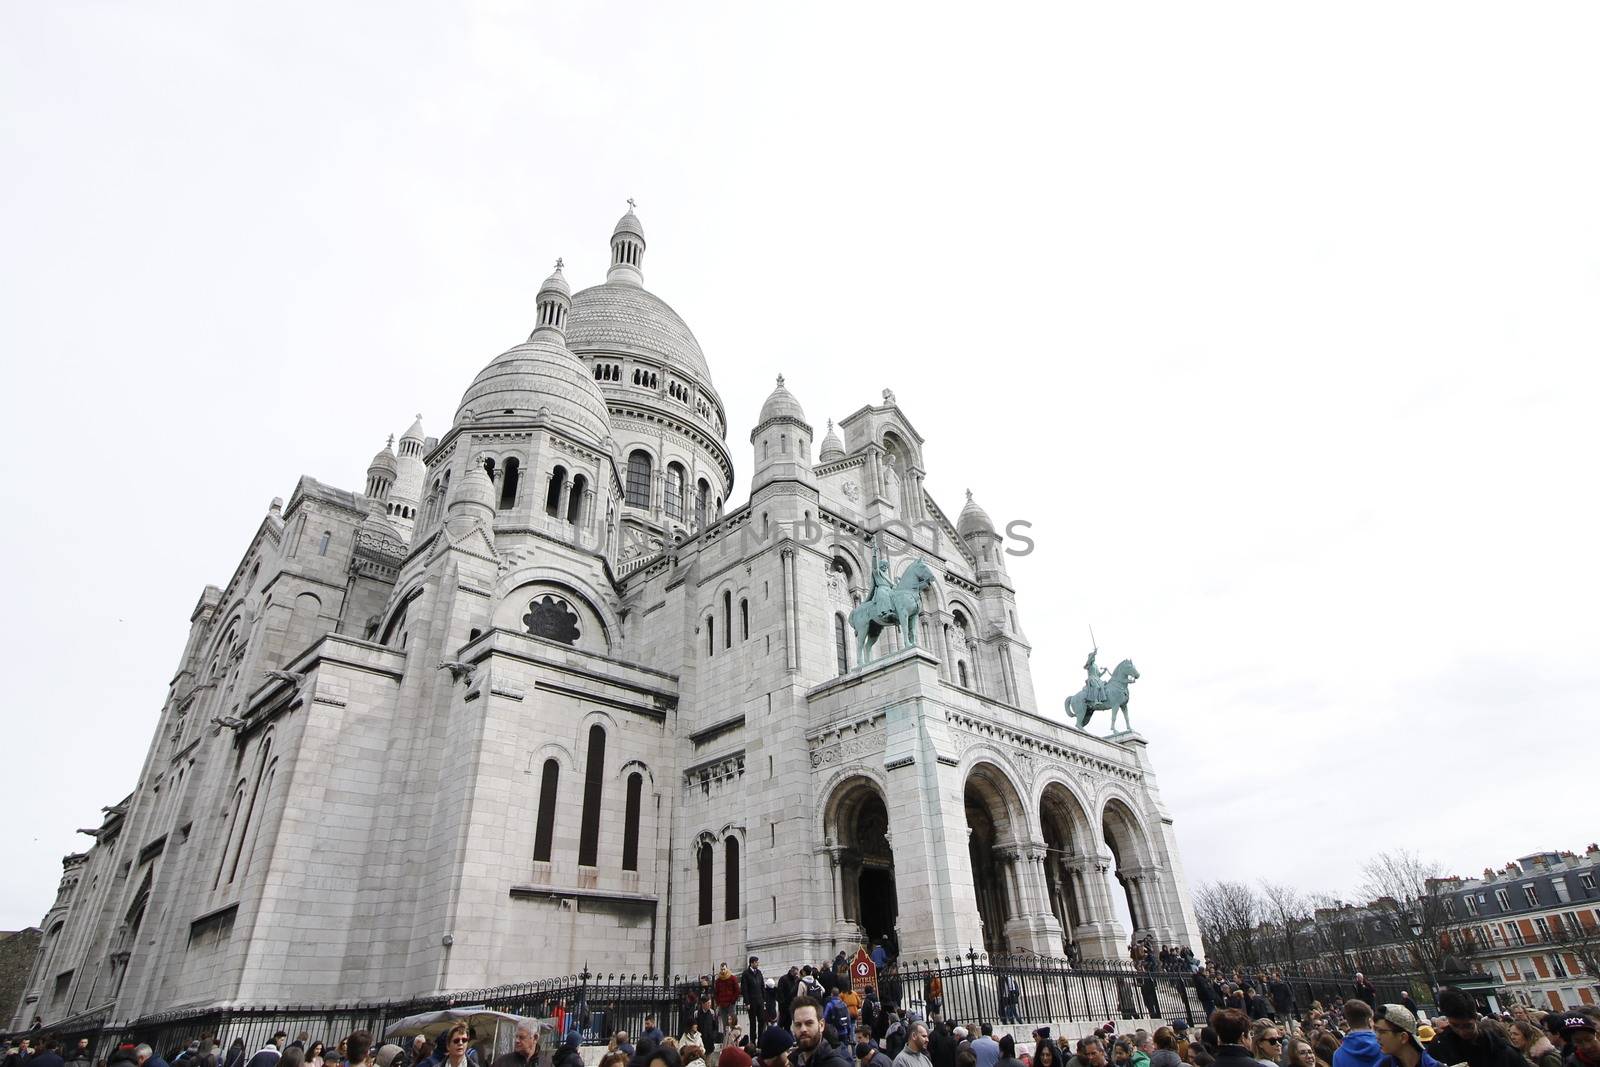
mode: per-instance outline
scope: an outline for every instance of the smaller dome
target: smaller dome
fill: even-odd
[[[784,377],[779,374],[773,391],[762,406],[757,425],[762,425],[774,419],[785,418],[804,423],[805,415],[798,401],[786,388]]]
[[[450,506],[452,511],[459,505],[473,504],[482,506],[492,512],[495,506],[494,486],[481,462],[474,462],[462,479],[451,501]]]
[[[542,338],[525,342],[496,357],[482,370],[463,396],[456,417],[456,426],[475,420],[491,420],[508,416],[521,419],[538,414],[595,446],[611,435],[609,414],[603,394],[584,365],[555,340],[546,340]]]
[[[824,462],[841,458],[845,455],[842,443],[830,418],[827,422],[827,431],[820,445],[819,459]]]
[[[628,211],[617,223],[613,231],[613,237],[625,233],[632,234],[643,240],[645,236],[641,224],[630,203],[630,207]]]
[[[401,441],[412,440],[423,442],[427,439],[421,420],[420,412],[411,427],[402,435]]]
[[[974,501],[972,493],[969,489],[966,493],[966,502],[958,518],[957,529],[960,536],[964,539],[977,534],[995,534],[995,528],[987,513]]]
[[[564,261],[558,257],[553,273],[542,283],[539,291],[540,295],[548,291],[554,291],[570,298],[571,292],[563,273]]]
[[[387,445],[374,456],[368,468],[369,472],[379,471],[394,474],[398,471],[397,459],[392,449],[394,437],[390,434]]]

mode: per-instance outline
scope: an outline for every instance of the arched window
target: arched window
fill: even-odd
[[[568,503],[567,522],[577,526],[582,526],[584,517],[583,513],[588,484],[585,475],[578,474],[573,477]]]
[[[545,507],[546,514],[553,517],[557,515],[560,507],[561,499],[567,478],[567,473],[564,467],[558,465],[552,470],[546,496]]]
[[[741,599],[740,604],[741,626],[741,640],[748,640],[750,635],[749,614],[749,607],[747,599]]]
[[[520,461],[514,457],[506,459],[503,470],[499,506],[500,510],[509,510],[515,506],[520,478]]]
[[[957,666],[960,685],[965,688],[970,688],[967,667],[964,661],[958,661]]]
[[[496,461],[491,457],[484,457],[483,462],[483,467],[492,484],[496,475]]]
[[[843,675],[849,672],[848,647],[845,618],[842,613],[835,613],[835,642],[837,673]]]
[[[643,779],[642,774],[635,772],[629,776],[627,783],[622,862],[623,869],[627,871],[638,871],[638,851]]]
[[[682,521],[684,512],[685,471],[680,464],[673,462],[668,464],[666,472],[665,497],[664,504],[668,517]]]
[[[740,910],[740,881],[739,844],[736,838],[730,836],[725,841],[725,920],[734,920],[739,918]]]
[[[545,760],[542,773],[533,860],[546,863],[551,858],[560,768],[557,760],[553,758]]]
[[[625,500],[628,505],[643,508],[650,507],[652,468],[651,456],[643,450],[636,450],[628,456],[627,477],[625,492]]]
[[[703,842],[699,847],[697,854],[699,899],[698,906],[698,924],[703,926],[712,924],[714,910],[713,847],[710,842]]]
[[[241,818],[237,820],[237,831],[235,835],[235,844],[231,861],[228,865],[227,883],[231,885],[239,871],[240,863],[248,847],[248,838],[254,822],[254,814],[264,806],[266,788],[271,782],[270,771],[275,770],[275,763],[268,764],[272,753],[272,739],[269,735],[263,742],[257,764],[257,773]]]
[[[596,723],[589,732],[578,861],[580,866],[597,866],[599,825],[603,786],[603,775],[606,741],[605,729]]]
[[[715,621],[713,616],[707,616],[706,620],[707,640],[707,653],[708,657],[714,655],[715,645],[714,625]]]
[[[705,526],[709,516],[708,507],[710,488],[709,483],[702,478],[697,484],[695,499],[695,521],[697,528]]]
[[[723,595],[723,614],[724,648],[731,648],[731,643],[733,630],[732,619],[732,599],[731,592],[725,591]]]
[[[322,534],[320,539],[318,552],[319,556],[326,556],[331,540],[331,531],[325,531]]]

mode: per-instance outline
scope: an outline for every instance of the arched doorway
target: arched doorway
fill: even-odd
[[[1086,859],[1093,857],[1096,852],[1086,811],[1075,795],[1063,784],[1053,783],[1046,786],[1040,801],[1040,829],[1046,845],[1045,876],[1051,910],[1062,929],[1062,952],[1071,957],[1081,928],[1094,920],[1094,907],[1085,881]]]
[[[856,926],[867,941],[881,941],[893,951],[898,951],[897,937],[898,903],[886,802],[876,783],[865,777],[852,777],[836,788],[827,810],[825,830],[835,849],[839,921]]]
[[[969,859],[985,951],[991,954],[1010,951],[1007,923],[1021,913],[1014,866],[1021,837],[1017,817],[1021,810],[1016,791],[1002,772],[992,764],[980,763],[969,774],[963,793],[968,830]]]
[[[1148,936],[1164,937],[1158,894],[1151,881],[1154,871],[1146,838],[1139,822],[1130,809],[1121,800],[1113,799],[1106,803],[1102,817],[1103,838],[1114,859],[1114,874],[1127,905],[1133,938],[1138,939]]]

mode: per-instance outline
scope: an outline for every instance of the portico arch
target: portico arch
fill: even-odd
[[[898,905],[886,799],[880,783],[865,775],[851,775],[839,783],[831,792],[824,808],[824,837],[829,846],[834,875],[835,922],[856,927],[867,941],[881,940],[897,950],[896,935]]]
[[[1146,936],[1164,937],[1165,922],[1160,906],[1160,893],[1156,881],[1158,870],[1145,828],[1133,809],[1121,798],[1111,797],[1102,808],[1102,832],[1104,841],[1113,858],[1115,877],[1126,899],[1135,940]]]
[[[1062,929],[1062,953],[1071,955],[1071,946],[1095,935],[1094,925],[1102,920],[1100,903],[1093,892],[1094,864],[1099,849],[1085,805],[1068,785],[1058,780],[1045,784],[1039,800],[1039,826],[1046,848],[1044,868],[1050,908]]]
[[[972,766],[964,786],[964,801],[968,830],[969,857],[985,952],[992,953],[1010,951],[1007,922],[1023,913],[1022,895],[1016,867],[1020,847],[1028,841],[1026,818],[1018,791],[1006,773],[996,764],[983,759]]]

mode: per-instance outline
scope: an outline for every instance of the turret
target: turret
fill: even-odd
[[[400,438],[396,460],[396,474],[385,502],[385,512],[391,524],[409,541],[417,521],[426,474],[424,459],[427,438],[418,413],[413,424]]]
[[[992,521],[984,509],[975,502],[971,491],[967,489],[965,504],[957,519],[957,532],[977,559],[977,567],[980,577],[987,573],[1004,573],[1002,538],[996,531]]]
[[[814,486],[810,449],[813,432],[798,401],[786,388],[782,374],[777,377],[775,388],[763,405],[756,428],[750,433],[755,455],[752,495],[763,486],[774,481],[791,480]]]
[[[557,258],[553,273],[543,282],[536,298],[536,326],[529,338],[530,342],[537,339],[563,341],[571,304],[571,292],[563,273],[563,259]]]
[[[633,209],[633,202],[630,198],[628,212],[616,223],[611,240],[611,264],[607,274],[606,282],[619,282],[642,287],[642,260],[646,245],[642,227]]]
[[[473,525],[480,524],[492,533],[492,525],[495,508],[495,490],[482,460],[470,465],[456,487],[448,503],[446,524],[453,536],[459,537],[469,531]]]
[[[371,506],[376,506],[381,512],[387,503],[389,495],[398,475],[398,462],[393,450],[394,437],[391,433],[384,448],[375,455],[369,465],[364,493]]]
[[[844,447],[831,419],[827,423],[827,431],[819,446],[818,462],[823,463],[831,462],[845,457]]]

